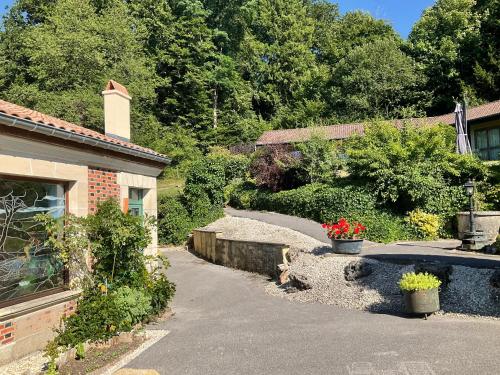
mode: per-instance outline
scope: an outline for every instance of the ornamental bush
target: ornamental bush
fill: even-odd
[[[441,285],[441,281],[434,275],[427,273],[417,273],[419,274],[411,273],[405,273],[402,277],[399,282],[399,286],[402,291],[412,292],[415,291],[427,290],[437,288]]]
[[[430,214],[426,213],[419,209],[410,212],[406,219],[409,224],[414,228],[416,233],[418,237],[422,239],[426,239],[430,240],[437,239],[441,228],[441,220],[438,215]]]
[[[165,244],[179,244],[184,242],[192,229],[192,220],[187,210],[179,197],[159,196],[158,199],[158,238],[160,243]]]

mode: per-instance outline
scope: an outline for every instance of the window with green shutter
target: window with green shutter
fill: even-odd
[[[144,193],[143,189],[131,188],[129,190],[129,211],[132,215],[137,216],[143,216],[144,214],[143,201]]]

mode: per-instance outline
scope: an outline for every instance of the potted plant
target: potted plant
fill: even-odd
[[[439,310],[440,309],[439,296],[439,291],[438,289],[442,282],[434,275],[427,273],[416,273],[418,274],[412,273],[405,273],[399,281],[399,286],[403,294],[403,296],[406,312],[412,314],[430,314]]]
[[[331,224],[326,223],[322,224],[322,227],[327,230],[328,237],[331,239],[334,253],[343,254],[358,254],[361,252],[363,243],[363,235],[366,230],[365,226],[358,222],[349,223],[345,218],[341,218],[337,223]]]

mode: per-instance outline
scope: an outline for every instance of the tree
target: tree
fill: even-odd
[[[249,0],[243,8],[247,28],[239,56],[239,63],[244,78],[251,83],[253,93],[253,106],[258,116],[266,120],[272,120],[276,127],[291,127],[304,126],[305,116],[292,113],[294,108],[307,105],[304,93],[308,85],[312,82],[316,67],[314,55],[312,51],[314,27],[312,20],[308,17],[306,5],[301,0]]]
[[[372,118],[382,118],[386,119],[417,116],[421,114],[425,96],[422,92],[421,88],[424,78],[415,62],[401,51],[397,42],[391,39],[382,39],[362,45],[351,50],[344,59],[342,59],[336,67],[333,76],[334,88],[333,97],[338,115],[348,121]]]
[[[307,142],[301,143],[297,145],[297,149],[301,154],[301,166],[307,173],[309,182],[314,183],[330,183],[341,166],[341,162],[337,152],[337,148],[336,144],[325,138],[323,134],[317,132],[312,135],[311,139]]]
[[[136,125],[141,124],[148,109],[154,102],[155,81],[142,50],[138,35],[131,26],[131,19],[128,15],[126,6],[120,1],[110,2],[109,6],[98,13],[90,0],[60,0],[51,2],[47,1],[40,7],[30,6],[30,1],[23,1],[14,6],[4,23],[5,31],[0,34],[0,50],[5,63],[0,70],[0,89],[6,99],[97,130],[103,130],[103,111],[102,100],[99,95],[108,80],[112,78],[126,85],[134,99],[132,103],[132,116]],[[140,125],[133,129],[140,132]],[[26,13],[34,8],[34,14]]]
[[[474,55],[480,39],[480,17],[474,10],[475,0],[439,0],[424,12],[420,20],[415,24],[409,37],[409,49],[416,60],[424,65],[428,80],[427,90],[432,93],[432,102],[430,108],[430,114],[439,114],[450,112],[454,107],[454,99],[460,99],[465,93],[474,101],[476,94],[474,88],[467,83],[468,79],[472,74]]]

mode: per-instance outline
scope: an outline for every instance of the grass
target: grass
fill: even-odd
[[[184,187],[185,181],[183,178],[165,178],[157,181],[158,195],[175,196],[179,195],[182,191]]]

